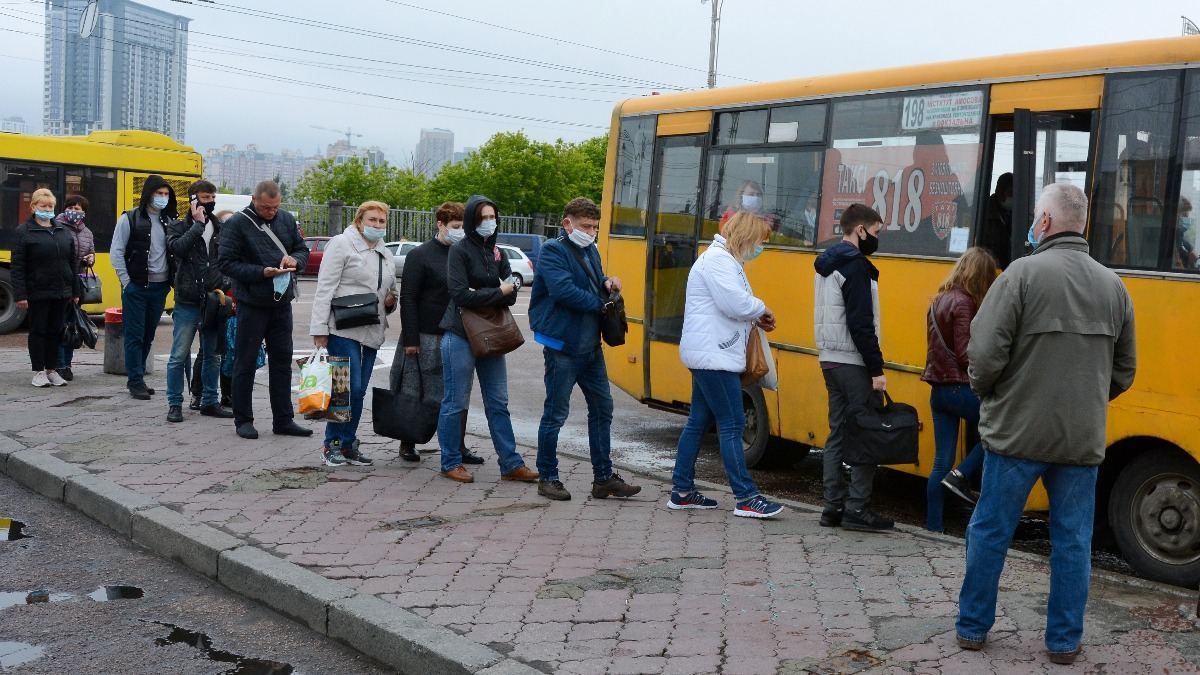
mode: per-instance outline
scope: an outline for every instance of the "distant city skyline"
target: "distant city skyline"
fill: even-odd
[[[416,150],[413,171],[430,179],[437,174],[443,166],[452,162],[454,155],[454,132],[450,130],[441,128],[422,128]]]

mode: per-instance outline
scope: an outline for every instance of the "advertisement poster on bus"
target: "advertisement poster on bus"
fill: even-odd
[[[939,256],[958,255],[964,252],[976,198],[974,194],[981,149],[978,143],[945,144],[937,134],[925,134],[916,145],[875,145],[847,148],[832,148],[826,151],[818,239],[822,246],[841,236],[839,223],[843,211],[852,204],[862,203],[872,207],[880,214],[884,224],[879,251],[890,253]]]

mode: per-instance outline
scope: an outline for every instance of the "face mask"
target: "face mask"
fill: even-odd
[[[211,222],[213,221],[216,203],[215,202],[200,203],[200,205],[204,210],[207,222]]]
[[[744,194],[742,197],[742,208],[749,210],[756,211],[761,208],[762,203],[762,199],[761,195]]]
[[[278,302],[281,300],[286,293],[290,285],[291,277],[291,272],[287,272],[273,277],[273,282],[274,300]]]
[[[387,232],[386,229],[370,227],[364,226],[362,233],[365,240],[374,242],[383,240],[386,236]]]
[[[1006,210],[1011,210],[1011,206],[1012,200],[1011,198],[1005,198],[1001,203],[1001,207]]]
[[[876,235],[872,235],[869,231],[864,230],[865,238],[860,239],[860,244],[859,248],[861,253],[866,256],[869,256],[878,250],[879,240]]]
[[[591,245],[595,240],[595,235],[585,233],[578,229],[575,229],[567,236],[573,243],[582,248],[585,248]]]
[[[466,235],[465,229],[459,228],[455,229],[446,229],[446,238],[451,245],[464,239]]]
[[[64,219],[70,224],[75,225],[83,222],[85,217],[85,213],[80,211],[64,211],[63,214]]]
[[[486,239],[493,235],[497,228],[497,222],[494,218],[488,220],[484,220],[480,222],[477,228],[477,232],[482,238]]]
[[[40,220],[48,221],[53,219],[55,214],[52,210],[50,211],[38,210],[33,212],[35,217]]]
[[[169,196],[155,195],[152,200],[152,204],[155,209],[160,211],[165,208],[166,208],[169,202]]]
[[[1180,217],[1179,222],[1181,229],[1185,231],[1189,230],[1193,226],[1193,221],[1192,217]]]
[[[764,246],[760,244],[749,254],[744,258],[744,261],[747,262],[751,261],[758,257],[764,251]]]

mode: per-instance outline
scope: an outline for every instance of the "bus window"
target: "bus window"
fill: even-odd
[[[794,142],[803,143],[819,143],[824,141],[827,104],[822,103],[778,107],[771,110],[767,142],[772,143]]]
[[[15,241],[17,228],[27,221],[31,215],[30,198],[33,192],[40,188],[47,188],[56,193],[59,200],[58,209],[62,208],[62,195],[58,194],[60,182],[60,168],[53,166],[11,161],[0,161],[0,249],[11,249]]]
[[[886,230],[880,240],[880,252],[928,256],[955,257],[966,249],[977,200],[975,189],[982,154],[980,138],[985,98],[981,89],[935,93],[915,92],[887,96],[845,100],[834,104],[830,147],[826,152],[817,245],[824,246],[840,238],[836,226],[845,207],[857,202],[873,207],[882,216]]]
[[[743,196],[748,191],[761,196],[753,209],[762,213],[770,222],[772,231],[769,243],[782,246],[809,247],[814,246],[820,197],[820,181],[823,153],[821,149],[790,148],[771,151],[753,150],[711,151],[706,182],[702,239],[711,240],[719,224],[735,212],[755,203],[752,199],[743,204]]]
[[[1106,83],[1094,202],[1092,206],[1092,254],[1101,262],[1114,266],[1153,269],[1159,267],[1162,230],[1166,213],[1168,181],[1180,75],[1179,71],[1110,75]]]
[[[715,144],[719,145],[742,144],[759,144],[767,141],[768,110],[752,110],[749,111],[728,112],[717,115]]]
[[[112,170],[74,167],[66,168],[65,183],[65,196],[80,194],[89,201],[86,222],[87,226],[93,232],[97,252],[109,252],[118,209],[116,172]]]
[[[656,118],[651,116],[622,119],[620,126],[615,177],[614,205],[611,232],[618,235],[645,236],[656,126]]]
[[[1183,139],[1181,187],[1177,214],[1175,239],[1172,258],[1172,270],[1177,271],[1195,272],[1200,271],[1200,240],[1197,236],[1197,221],[1200,217],[1200,71],[1192,70],[1186,76],[1183,123],[1181,132]]]
[[[652,253],[652,300],[650,310],[650,337],[655,340],[678,342],[682,329],[687,276],[696,255],[696,222],[699,211],[700,176],[704,136],[676,136],[659,139],[658,188],[654,206],[655,229]]]

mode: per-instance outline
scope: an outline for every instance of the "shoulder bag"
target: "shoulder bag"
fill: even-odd
[[[378,308],[378,292],[349,295],[331,299],[331,308],[336,329],[341,330],[370,325],[376,325],[380,323]],[[376,253],[379,269],[378,289],[382,289],[382,257]]]
[[[100,303],[103,299],[101,282],[91,266],[87,266],[79,276],[82,288],[80,303],[86,305]]]
[[[910,405],[894,402],[886,391],[872,393],[867,404],[850,412],[850,423],[847,429],[849,440],[844,450],[844,462],[851,466],[907,464],[918,463],[918,444],[920,425],[916,409]]]
[[[616,347],[625,344],[628,325],[623,298],[618,291],[607,291],[596,275],[594,270],[585,257],[582,249],[568,242],[563,242],[574,254],[577,260],[596,288],[603,303],[601,312],[600,327],[601,336],[604,342],[611,347]]]
[[[463,326],[473,355],[477,358],[486,358],[504,355],[517,349],[524,343],[524,338],[515,320],[507,307],[495,307],[489,306],[476,308],[458,308]]]

